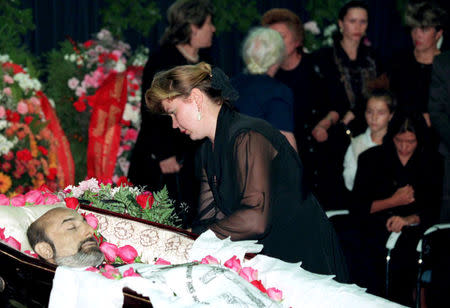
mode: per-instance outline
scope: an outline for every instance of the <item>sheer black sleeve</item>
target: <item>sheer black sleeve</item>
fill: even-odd
[[[270,172],[271,162],[276,155],[276,151],[267,139],[260,134],[253,131],[249,131],[241,134],[237,137],[234,145],[233,160],[236,167],[236,178],[224,179],[222,181],[237,181],[239,192],[239,206],[229,205],[223,205],[229,208],[239,208],[227,217],[213,206],[206,206],[206,204],[211,205],[212,195],[211,191],[207,182],[202,182],[200,212],[202,212],[202,220],[210,219],[214,216],[217,220],[208,227],[218,236],[222,238],[230,236],[232,240],[251,239],[259,239],[265,234],[270,225]]]

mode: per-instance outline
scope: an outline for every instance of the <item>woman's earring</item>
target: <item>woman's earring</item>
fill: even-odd
[[[198,111],[197,116],[197,120],[200,121],[202,117],[201,113],[202,112]]]

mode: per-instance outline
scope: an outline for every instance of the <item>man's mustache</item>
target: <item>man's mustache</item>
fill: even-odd
[[[82,251],[82,246],[87,243],[94,242],[92,243],[98,244],[96,239],[92,236],[88,238],[87,238],[81,242],[80,242],[78,251]]]

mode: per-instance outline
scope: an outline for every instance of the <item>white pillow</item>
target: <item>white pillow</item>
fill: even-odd
[[[37,205],[20,207],[6,206],[0,206],[0,228],[5,228],[4,234],[6,239],[10,236],[14,237],[17,241],[21,243],[21,251],[29,250],[32,251],[26,235],[26,231],[31,224],[33,222],[48,211],[56,207],[65,207],[65,202],[61,202],[53,205]]]

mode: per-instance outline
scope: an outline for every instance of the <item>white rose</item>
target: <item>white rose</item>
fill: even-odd
[[[304,28],[305,30],[310,32],[315,35],[317,35],[321,32],[316,22],[314,21],[309,21],[304,24]]]

